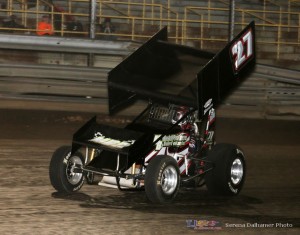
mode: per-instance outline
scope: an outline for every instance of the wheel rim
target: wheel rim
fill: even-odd
[[[244,174],[244,170],[242,161],[238,158],[234,160],[231,167],[231,180],[234,185],[235,183],[235,185],[240,183],[242,179]]]
[[[82,160],[77,156],[72,156],[68,161],[67,165],[66,170],[67,179],[70,184],[75,185],[79,183],[81,181],[82,177],[82,173],[77,173],[73,170],[75,170],[75,166],[79,164],[80,165],[82,165]]]
[[[174,166],[169,166],[165,168],[162,174],[161,183],[162,189],[164,193],[168,195],[172,194],[176,190],[178,182],[178,174]]]

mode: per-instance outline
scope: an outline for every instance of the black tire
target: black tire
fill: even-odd
[[[210,193],[217,195],[226,196],[233,196],[239,194],[243,186],[245,180],[246,170],[246,166],[245,159],[244,155],[242,151],[238,146],[230,144],[216,144],[208,154],[208,158],[207,160],[212,162],[212,164],[206,164],[206,169],[213,167],[213,169],[209,171],[205,174],[205,182],[208,189]]]
[[[59,192],[66,193],[70,193],[78,191],[82,186],[84,181],[84,177],[83,173],[74,172],[73,169],[72,164],[83,164],[84,159],[81,153],[77,152],[71,155],[71,148],[68,146],[62,146],[53,153],[52,158],[50,162],[49,173],[51,183],[54,188]]]
[[[176,160],[169,156],[156,156],[153,160],[152,159],[146,169],[145,180],[145,191],[147,196],[149,200],[155,203],[162,203],[162,204],[171,202],[176,196],[178,192],[180,184],[180,174],[178,166]]]

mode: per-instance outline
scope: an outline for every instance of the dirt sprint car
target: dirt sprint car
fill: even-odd
[[[215,144],[215,109],[230,92],[241,83],[254,68],[255,64],[255,26],[253,21],[217,54],[185,46],[169,43],[167,37],[167,27],[161,30],[122,62],[109,72],[108,77],[109,112],[113,114],[139,99],[148,100],[148,107],[124,128],[105,125],[97,122],[96,116],[91,119],[74,134],[71,146],[62,146],[55,151],[51,159],[49,172],[51,183],[57,191],[69,193],[79,191],[84,182],[92,183],[96,174],[103,176],[98,185],[113,186],[121,190],[130,189],[144,189],[149,200],[155,203],[169,203],[176,197],[180,186],[198,187],[205,184],[210,192],[221,195],[237,195],[241,190],[245,179],[246,167],[244,154],[240,148],[233,144]]]

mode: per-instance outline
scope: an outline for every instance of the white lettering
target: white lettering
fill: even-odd
[[[113,147],[116,148],[122,148],[130,146],[134,144],[135,140],[126,140],[122,141],[109,138],[108,138],[104,136],[100,133],[96,133],[94,138],[89,140],[89,141],[100,144]]]
[[[156,150],[158,150],[163,147],[176,146],[182,146],[187,142],[188,138],[188,136],[186,134],[182,133],[177,135],[172,135],[164,136],[160,142],[159,140],[157,144],[156,145]],[[156,137],[155,139],[157,139]]]
[[[234,60],[234,67],[235,71],[239,70],[240,67],[252,56],[253,52],[253,39],[252,32],[250,29],[241,39],[234,43],[231,49],[232,56]]]

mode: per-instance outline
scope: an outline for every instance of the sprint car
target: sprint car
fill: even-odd
[[[149,200],[154,203],[169,203],[174,200],[181,186],[188,185],[194,187],[206,186],[209,192],[216,194],[233,196],[239,194],[244,184],[246,169],[245,157],[243,151],[235,144],[215,143],[215,132],[216,108],[248,75],[255,67],[255,24],[252,22],[243,30],[217,54],[212,53],[194,48],[168,42],[167,27],[161,30],[118,65],[108,73],[108,87],[109,109],[110,114],[115,114],[120,110],[140,99],[147,101],[148,105],[131,123],[122,128],[98,123],[96,116],[83,125],[73,136],[72,144],[68,146],[61,146],[54,152],[50,163],[49,172],[51,184],[57,191],[71,193],[80,190],[84,183],[93,183],[97,174],[101,176],[98,184],[104,186],[112,186],[121,190],[130,189],[140,189],[144,190]]]

